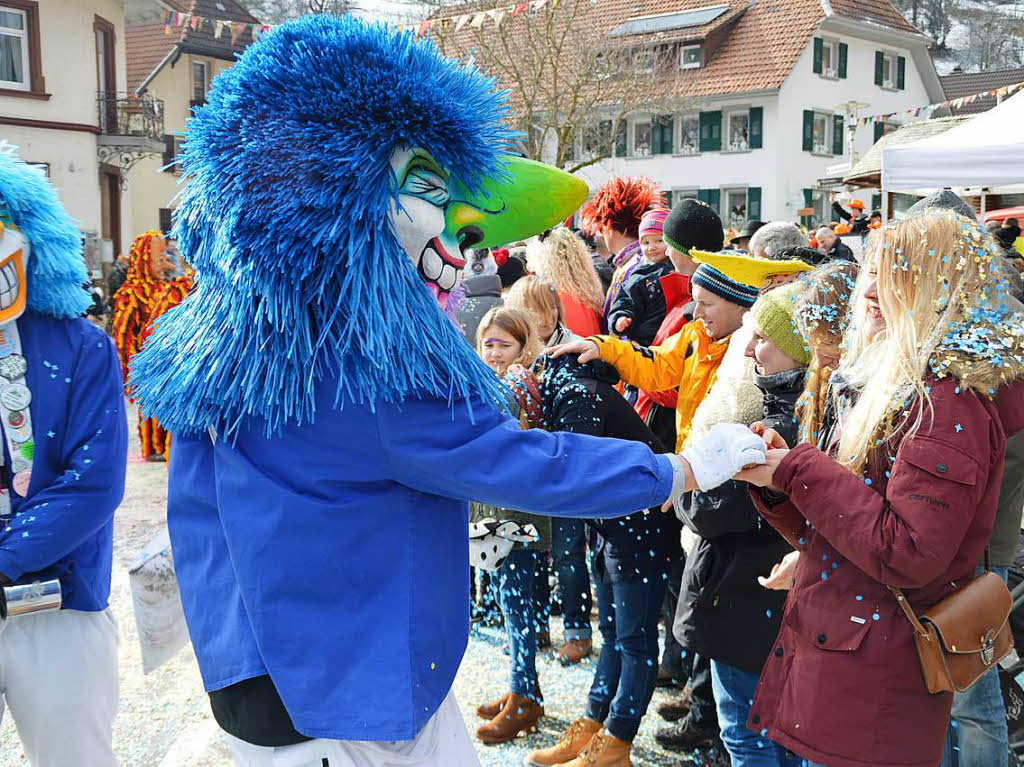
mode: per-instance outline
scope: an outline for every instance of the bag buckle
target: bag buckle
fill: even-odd
[[[995,650],[995,632],[990,630],[981,638],[981,658],[985,666],[990,666],[994,660]]]

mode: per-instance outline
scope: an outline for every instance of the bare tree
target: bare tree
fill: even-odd
[[[478,67],[498,79],[500,86],[509,89],[511,110],[516,127],[524,134],[522,152],[529,158],[543,160],[573,172],[605,159],[624,146],[626,119],[633,112],[675,111],[683,101],[674,95],[679,49],[671,45],[641,45],[627,37],[611,37],[595,15],[592,0],[556,0],[540,8],[535,5],[509,18],[503,5],[496,9],[478,6],[437,6],[430,32],[448,55],[472,58]],[[469,13],[471,21],[459,24],[458,17]]]

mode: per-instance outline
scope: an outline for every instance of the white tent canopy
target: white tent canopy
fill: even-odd
[[[952,187],[1009,187],[1024,184],[1024,90],[1006,99],[999,105],[945,132],[908,144],[884,148],[882,155],[882,188],[888,191],[914,191]]]

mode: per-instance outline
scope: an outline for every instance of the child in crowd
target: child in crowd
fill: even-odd
[[[628,767],[631,747],[654,690],[658,666],[658,624],[666,580],[681,529],[677,520],[657,509],[635,512],[619,519],[587,521],[593,578],[598,598],[599,627],[604,640],[582,717],[573,722],[556,745],[532,752],[525,762],[532,767],[579,767],[584,764],[605,767]],[[581,364],[574,355],[539,359],[543,415],[548,429],[640,441],[661,452],[666,449],[614,387],[619,378],[613,367],[598,360]]]
[[[580,338],[564,325],[564,309],[555,286],[535,275],[527,275],[515,283],[505,296],[506,305],[517,309],[527,314],[533,321],[536,334],[542,348],[568,342]]]
[[[477,738],[489,744],[511,741],[522,731],[532,731],[544,713],[536,666],[538,616],[534,597],[535,581],[542,556],[550,547],[550,520],[546,517],[472,503],[471,522],[491,517],[500,521],[511,520],[522,526],[533,524],[540,535],[537,541],[512,550],[496,573],[500,607],[505,620],[511,664],[510,690],[498,699],[478,708],[478,715],[491,720],[477,728]],[[482,359],[508,386],[524,428],[541,426],[540,397],[536,379],[526,368],[532,364],[537,354],[538,345],[530,318],[520,310],[498,307],[487,312],[479,324],[477,334],[477,350]]]
[[[626,280],[618,294],[614,297],[609,314],[609,324],[615,334],[623,335],[641,345],[646,346],[651,344],[667,312],[666,299],[660,280],[673,272],[672,262],[668,260],[663,227],[669,211],[661,209],[645,212],[639,225],[640,245],[644,260]]]
[[[564,666],[575,665],[593,652],[591,617],[592,605],[591,586],[586,559],[587,528],[583,519],[553,517],[551,521],[552,535],[552,564],[558,577],[559,597],[561,604],[565,642],[558,652],[558,660]],[[507,306],[524,311],[531,319],[548,346],[566,343],[580,338],[562,324],[563,309],[559,296],[551,285],[532,275],[521,279],[507,294]],[[546,579],[542,579],[537,599],[544,605],[549,599]]]

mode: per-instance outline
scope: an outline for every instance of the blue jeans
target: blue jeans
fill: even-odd
[[[537,637],[536,632],[537,620],[534,596],[534,584],[540,552],[515,547],[497,572],[499,601],[504,618],[509,645],[511,668],[510,688],[511,692],[522,697],[534,697],[537,684],[536,658],[537,648]]]
[[[758,683],[759,676],[711,659],[712,680],[722,740],[730,756],[732,767],[790,767],[796,763],[783,748],[760,733],[747,728],[747,721]]]
[[[581,519],[574,519],[553,517],[552,522],[552,555],[555,571],[558,577],[560,597],[562,604],[564,631],[566,641],[590,639],[592,635],[590,620],[592,605],[591,587],[586,560],[585,522]]]
[[[604,641],[588,698],[587,717],[604,724],[609,733],[619,739],[631,742],[635,737],[652,696],[657,678],[659,653],[658,624],[665,587],[663,578],[658,576],[612,583],[608,578],[595,573],[599,615],[599,629]]]
[[[942,767],[1006,767],[1009,752],[1006,715],[997,668],[992,668],[966,692],[954,694],[950,725],[948,729]],[[1008,575],[1006,567],[992,567],[1005,581]]]

